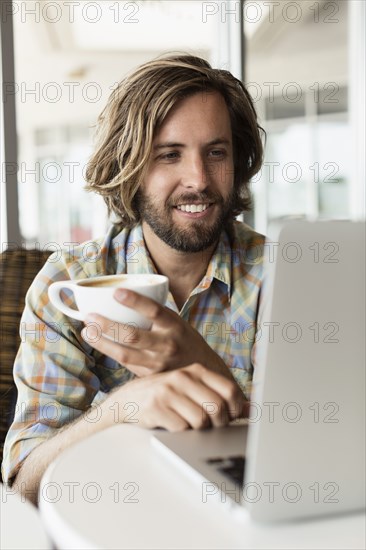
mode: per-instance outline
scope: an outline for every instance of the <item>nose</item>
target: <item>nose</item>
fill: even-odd
[[[200,155],[194,155],[187,159],[184,168],[184,172],[182,176],[182,182],[185,188],[194,190],[198,192],[201,192],[208,187],[209,181],[208,173],[207,168],[204,161]]]

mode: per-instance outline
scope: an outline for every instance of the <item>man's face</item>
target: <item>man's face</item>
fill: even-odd
[[[138,195],[138,207],[143,226],[147,226],[165,243],[176,250],[187,252],[198,252],[206,249],[217,242],[232,205],[234,173],[232,135],[229,113],[223,97],[217,92],[198,93],[180,101],[171,111],[156,135],[153,144],[153,151],[150,159],[146,176]]]

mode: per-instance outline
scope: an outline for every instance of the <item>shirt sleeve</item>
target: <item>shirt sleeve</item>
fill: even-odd
[[[10,484],[20,468],[21,464],[33,449],[50,437],[62,426],[74,420],[90,407],[100,390],[100,381],[92,370],[95,363],[91,347],[84,342],[80,334],[83,324],[65,316],[52,305],[48,297],[48,286],[55,281],[86,276],[81,265],[76,263],[72,271],[62,257],[59,261],[53,254],[34,280],[27,294],[25,306],[20,325],[21,344],[14,365],[14,378],[18,391],[18,395],[14,420],[5,439],[2,473],[4,481]],[[72,293],[64,297],[69,306],[73,304]]]

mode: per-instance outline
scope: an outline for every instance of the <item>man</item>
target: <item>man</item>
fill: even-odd
[[[252,352],[262,273],[263,238],[244,224],[234,221],[238,214],[249,207],[248,181],[261,167],[262,156],[261,132],[250,97],[240,82],[227,72],[212,69],[206,61],[192,56],[171,56],[147,63],[121,82],[110,98],[99,120],[99,143],[87,169],[88,189],[102,194],[116,222],[106,237],[94,243],[94,253],[84,244],[63,253],[61,259],[52,256],[36,278],[28,294],[22,321],[22,343],[15,363],[14,374],[19,393],[14,422],[8,434],[4,451],[3,474],[8,483],[16,482],[21,492],[36,503],[40,479],[50,462],[68,445],[117,422],[135,422],[146,428],[160,427],[171,430],[220,426],[246,414],[252,368]],[[49,301],[47,292],[49,284],[56,280],[85,278],[107,274],[159,272],[169,277],[170,294],[165,308],[131,291],[116,291],[115,297],[120,303],[137,310],[154,322],[150,331],[140,330],[131,336],[130,327],[115,324],[91,312],[86,324],[73,322],[55,309]]]

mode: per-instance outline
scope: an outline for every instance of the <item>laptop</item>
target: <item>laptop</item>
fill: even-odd
[[[365,508],[365,223],[342,221],[299,221],[285,222],[271,230],[266,245],[265,274],[259,317],[260,336],[257,345],[250,417],[223,428],[175,433],[156,431],[152,437],[153,446],[196,483],[200,483],[203,503],[217,497],[230,511],[243,513],[244,506],[254,520],[268,522],[343,513]]]

